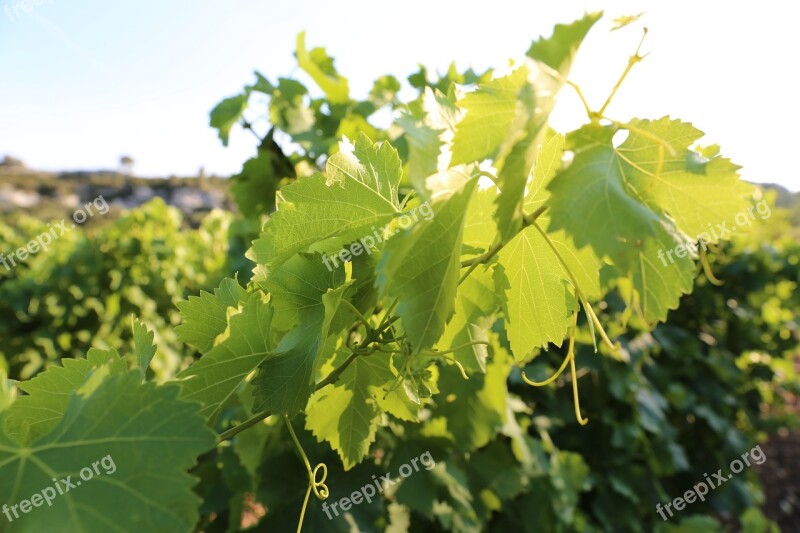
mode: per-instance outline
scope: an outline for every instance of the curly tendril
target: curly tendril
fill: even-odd
[[[328,472],[326,463],[319,463],[312,469],[309,461],[294,431],[287,413],[283,417],[296,448],[302,459],[307,470],[309,481],[308,489],[305,496],[298,524],[297,533],[301,532],[305,514],[311,492],[313,491],[316,497],[321,500],[327,499],[330,494],[329,490],[325,482]],[[317,480],[317,474],[321,469],[321,479]]]

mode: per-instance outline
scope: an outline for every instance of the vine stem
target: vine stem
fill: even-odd
[[[353,352],[340,366],[335,369],[325,378],[319,382],[315,388],[316,391],[326,386],[334,383],[338,380],[341,375],[354,360],[362,354],[356,353],[358,352]]]
[[[255,415],[244,422],[220,434],[217,439],[218,444],[232,438],[241,432],[253,426],[272,415],[272,410],[266,410]]]
[[[591,109],[582,91],[578,85],[570,80],[566,80],[566,84],[574,89],[578,96],[586,112],[590,119],[594,119],[596,115]]]
[[[342,299],[341,302],[347,305],[356,315],[366,328],[368,332],[372,332],[374,328],[371,325],[368,320],[359,309],[355,307],[351,302],[346,299]]]
[[[260,412],[238,425],[220,434],[217,439],[218,444],[234,437],[245,430],[272,416],[273,412],[270,410],[266,410]],[[316,384],[314,390],[315,392],[328,385],[335,383],[350,364],[359,356],[365,354],[353,352],[340,366],[335,369],[325,378]]]
[[[473,258],[461,261],[461,267],[464,268],[468,267],[468,270],[459,278],[458,286],[481,264],[485,264],[499,252],[505,244],[496,239],[492,246],[485,253]],[[542,205],[529,215],[524,215],[522,223],[518,233],[524,229],[534,224],[537,218],[546,211],[547,206]]]
[[[472,341],[461,345],[451,349],[442,351],[434,350],[426,350],[434,355],[441,355],[453,353],[461,349],[472,346],[477,345],[484,345],[489,346],[490,342],[479,340],[475,341]]]
[[[629,58],[628,63],[621,76],[617,81],[608,97],[600,109],[596,114],[598,116],[602,116],[607,108],[610,104],[613,98],[634,66],[642,60],[645,56],[640,56],[640,51],[648,30],[644,28],[643,34],[635,53]]]

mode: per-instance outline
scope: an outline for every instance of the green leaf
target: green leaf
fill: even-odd
[[[154,340],[154,332],[149,329],[137,319],[132,319],[133,340],[134,346],[134,352],[136,359],[136,365],[139,369],[144,377],[152,359],[156,352],[156,347],[153,342]]]
[[[447,171],[448,161],[445,138],[445,133],[453,130],[460,114],[454,102],[440,92],[427,86],[418,100],[409,104],[409,112],[402,114],[395,122],[405,130],[405,138],[408,144],[408,177],[410,182],[425,200],[430,200],[431,193],[425,179],[437,173]]]
[[[435,344],[444,330],[445,324],[453,314],[459,272],[463,230],[467,207],[477,182],[472,179],[463,189],[446,200],[433,206],[434,216],[427,220],[421,220],[410,229],[397,234],[387,242],[378,269],[377,284],[384,295],[399,299],[397,314],[401,319],[409,341],[416,353]]]
[[[563,228],[574,237],[579,247],[590,244],[601,257],[606,255],[624,269],[631,267],[636,258],[635,243],[648,237],[653,237],[657,234],[660,217],[627,192],[624,162],[618,158],[613,146],[595,146],[577,153],[571,165],[550,182],[549,190],[552,194],[550,212],[553,228]]]
[[[304,408],[314,389],[313,382],[318,361],[346,290],[352,285],[352,281],[341,284],[343,276],[341,270],[329,271],[323,266],[319,255],[298,255],[285,264],[270,282],[270,292],[274,299],[275,315],[282,326],[292,323],[298,324],[277,343],[275,356],[267,358],[259,367],[259,371],[253,382],[255,398],[254,411],[288,412],[291,416]],[[288,313],[288,318],[281,315]]]
[[[689,244],[681,239],[667,223],[660,227],[656,237],[646,240],[636,251],[638,261],[632,270],[634,287],[640,296],[641,313],[648,322],[653,323],[666,320],[669,309],[677,309],[681,295],[691,292],[695,275],[694,261],[688,256],[681,258],[676,256],[673,263],[664,259],[664,252],[676,249],[676,243],[685,247]]]
[[[486,361],[488,357],[488,349],[486,345],[477,344],[469,346],[464,346],[475,341],[488,341],[488,332],[492,324],[494,311],[499,308],[499,299],[496,291],[491,269],[478,267],[458,288],[454,314],[436,344],[437,350],[450,350],[462,346],[453,353],[453,357],[463,366],[468,373],[486,371]]]
[[[670,263],[658,260],[666,251],[687,243],[670,222],[652,210],[641,200],[642,195],[629,180],[634,176],[636,163],[617,151],[610,139],[616,131],[609,128],[589,127],[580,131],[573,163],[552,180],[548,188],[552,195],[550,203],[551,230],[564,229],[579,248],[590,245],[598,257],[609,257],[623,275],[631,277],[641,300],[641,312],[647,321],[653,322],[665,319],[667,310],[676,308],[681,295],[691,290],[694,270],[693,260],[686,255]]]
[[[573,292],[573,276],[582,293],[589,298],[599,296],[599,279],[600,261],[589,247],[579,250],[564,231],[552,231],[549,227],[549,218],[546,211],[535,220],[540,229],[532,226],[525,228],[500,251],[494,277],[498,289],[502,295],[503,308],[506,315],[506,329],[515,359],[521,360],[537,347],[543,347],[550,343],[561,345],[571,323],[571,316],[577,305]],[[524,200],[524,210],[531,212],[547,204],[550,194],[546,188],[561,165],[564,142],[563,136],[555,135],[543,144],[535,166],[533,180]]]
[[[704,134],[690,124],[664,117],[657,120],[634,120],[628,125],[632,132],[617,150],[618,156],[625,163],[625,177],[652,210],[668,214],[675,222],[678,228],[692,239],[702,238],[707,243],[718,242],[717,225],[725,223],[729,229],[735,224],[736,215],[746,211],[750,204],[749,200],[754,190],[752,185],[740,180],[737,171],[739,167],[724,158],[717,156],[706,158],[688,148]]]
[[[528,57],[541,62],[565,76],[569,70],[575,55],[580,45],[589,31],[602,16],[602,11],[593,13],[588,13],[582,18],[570,24],[556,24],[552,36],[533,42],[527,53]]]
[[[458,287],[454,314],[436,345],[438,350],[449,350],[478,340],[487,340],[488,329],[493,321],[492,316],[499,307],[500,302],[492,275],[492,269],[479,265]],[[475,254],[483,253],[491,246],[496,234],[496,224],[492,216],[497,188],[488,188],[476,192],[468,210],[464,228],[463,243],[464,249],[473,249]],[[452,354],[460,362],[467,372],[485,372],[486,360],[488,356],[487,347],[482,345],[473,345],[460,348]]]
[[[502,290],[503,307],[506,317],[506,329],[514,358],[520,361],[535,348],[544,346],[548,343],[560,345],[568,330],[577,304],[569,278],[558,258],[546,241],[536,228],[530,227],[524,230],[500,251],[498,263],[495,269],[495,279],[498,289]]]
[[[515,140],[507,138],[517,116],[518,94],[528,84],[528,69],[522,66],[508,75],[479,85],[475,91],[469,93],[457,102],[458,106],[466,110],[466,115],[457,125],[453,140],[451,166],[496,157],[504,145]]]
[[[630,131],[627,139],[618,147],[613,146],[612,136],[618,131],[616,127],[586,127],[571,136],[576,153],[572,166],[552,181],[553,205],[551,211],[555,227],[563,227],[580,246],[590,244],[597,254],[608,256],[624,276],[630,276],[639,295],[640,312],[648,322],[664,320],[669,309],[677,308],[680,296],[692,288],[694,251],[685,250],[696,237],[714,243],[718,237],[711,226],[729,221],[745,209],[751,187],[738,181],[734,167],[728,160],[714,156],[710,159],[689,150],[689,146],[703,134],[688,124],[664,118],[654,122],[635,120],[626,126]],[[589,213],[587,224],[578,229],[574,215],[579,212]]]
[[[519,132],[515,132],[514,137],[523,137],[514,143],[505,159],[498,164],[499,168],[497,184],[500,188],[500,194],[497,199],[497,209],[496,216],[501,242],[507,242],[519,231],[522,221],[522,206],[526,185],[539,152],[544,131],[543,127],[547,120],[551,107],[541,105],[533,91],[533,87],[529,85],[519,94],[517,122],[523,122],[524,126]]]
[[[293,136],[307,131],[314,126],[314,113],[304,102],[305,97],[308,93],[306,87],[298,81],[285,78],[279,78],[277,87],[273,88],[269,109],[270,123],[274,125],[279,129]]]
[[[395,377],[390,368],[388,355],[384,354],[357,357],[341,375],[336,384],[327,386],[314,393],[307,409],[306,428],[312,432],[319,442],[328,441],[341,458],[345,469],[348,470],[357,464],[368,454],[370,445],[374,440],[381,412],[380,399],[386,394],[384,390],[394,381]],[[395,395],[402,393],[399,389],[390,394]]]
[[[389,222],[400,210],[396,192],[401,174],[400,160],[395,150],[387,143],[380,145],[374,144],[363,134],[358,139],[353,150],[343,148],[327,161],[327,178],[319,174],[304,178],[281,189],[278,196],[278,209],[268,221],[260,238],[254,242],[249,255],[256,262],[266,266],[268,271],[272,271],[298,252],[313,251],[338,254],[344,245],[361,238],[371,236],[376,228]]]
[[[347,79],[337,73],[333,67],[333,60],[325,54],[324,49],[316,48],[309,52],[305,46],[305,32],[300,32],[297,37],[296,52],[298,64],[317,84],[325,93],[329,101],[334,104],[348,103],[349,99],[349,88]]]
[[[224,146],[228,146],[229,137],[232,126],[236,124],[242,116],[247,107],[249,95],[249,91],[246,91],[242,94],[224,99],[210,112],[210,126],[218,130],[218,134]]]
[[[341,150],[331,156],[326,165],[328,184],[339,184],[343,185],[352,181],[362,184],[382,198],[390,201],[395,207],[399,206],[397,199],[397,189],[402,176],[402,164],[397,152],[388,142],[380,143],[373,143],[365,134],[360,134],[356,140],[353,151]]]
[[[555,105],[556,97],[566,81],[573,58],[588,31],[599,18],[601,14],[587,14],[584,18],[568,26],[558,25],[550,38],[540,40],[534,43],[527,54],[534,60],[546,64],[550,69],[529,67],[529,72],[537,72],[536,77],[520,90],[517,97],[517,114],[509,141],[514,143],[506,157],[500,162],[497,182],[501,192],[497,200],[497,211],[496,215],[501,241],[505,243],[517,233],[521,227],[523,198],[530,173],[540,152],[540,148],[545,136],[547,120]]]
[[[242,214],[247,218],[274,211],[277,182],[273,167],[273,161],[270,152],[265,150],[259,150],[257,156],[246,161],[243,166],[241,172],[231,177],[231,185],[230,190]]]
[[[599,273],[602,266],[602,262],[590,247],[578,249],[571,237],[562,230],[556,231],[551,228],[549,212],[546,211],[537,218],[536,222],[547,234],[575,279],[580,290],[585,298],[594,299],[601,297],[600,278]],[[532,181],[524,200],[524,210],[528,213],[532,213],[541,207],[545,206],[550,197],[547,187],[561,167],[561,161],[564,151],[564,137],[557,133],[544,143],[535,165]]]
[[[71,394],[82,386],[93,371],[105,366],[114,374],[124,373],[127,369],[126,363],[114,350],[106,351],[93,349],[88,350],[87,359],[77,359],[65,358],[61,360],[61,366],[52,366],[29,381],[22,381],[17,384],[18,388],[27,394],[18,397],[16,401],[5,414],[5,431],[10,436],[15,437],[23,443],[28,443],[51,431],[61,419],[67,407]]]
[[[69,530],[79,532],[111,531],[132,532],[161,530],[189,533],[198,521],[199,500],[192,490],[196,480],[186,473],[199,454],[214,446],[214,437],[197,414],[197,405],[177,400],[179,389],[175,385],[158,387],[151,383],[142,384],[138,371],[107,378],[89,397],[71,396],[61,421],[47,434],[24,448],[0,431],[0,501],[16,504],[39,493],[49,497],[51,506],[39,499],[39,508],[14,520],[14,531],[28,532]],[[53,478],[75,484],[67,491],[68,483],[57,482],[65,494],[58,494]]]
[[[219,287],[215,289],[213,294],[204,291],[200,291],[200,296],[190,296],[187,301],[178,302],[177,306],[183,319],[183,324],[175,328],[179,340],[193,346],[202,352],[206,352],[214,346],[216,338],[225,331],[228,325],[227,318],[227,307],[237,307],[246,297],[246,292],[234,279],[226,278],[221,283]]]
[[[201,414],[206,418],[214,419],[220,410],[250,374],[269,356],[274,353],[270,338],[270,326],[274,312],[269,304],[263,301],[260,293],[252,293],[244,303],[241,312],[230,316],[228,336],[177,376],[182,386],[182,399],[202,402]]]
[[[384,75],[376,79],[370,92],[369,97],[370,101],[379,107],[391,102],[395,97],[395,95],[401,90],[401,85],[399,81],[395,76],[389,75]]]

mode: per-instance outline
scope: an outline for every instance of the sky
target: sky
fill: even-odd
[[[123,154],[134,158],[136,176],[196,175],[201,166],[210,175],[231,175],[255,152],[255,140],[251,133],[235,130],[226,149],[208,125],[208,113],[220,99],[237,93],[258,70],[271,79],[290,74],[312,85],[296,65],[293,53],[297,33],[305,29],[307,47],[324,46],[335,59],[338,70],[350,79],[351,96],[364,97],[376,77],[389,72],[403,79],[417,69],[418,62],[443,72],[453,59],[459,67],[502,67],[522,56],[534,38],[551,33],[554,24],[578,19],[585,11],[605,10],[606,16],[585,41],[569,77],[581,87],[592,106],[599,108],[641,38],[641,25],[609,33],[612,17],[645,12],[641,21],[650,29],[642,50],[650,55],[635,67],[605,114],[617,120],[670,116],[687,120],[706,133],[703,144],[719,143],[723,154],[742,166],[741,176],[751,181],[779,183],[793,191],[800,190],[800,168],[785,163],[797,148],[794,126],[800,122],[800,78],[796,74],[800,6],[794,2],[763,0],[759,2],[597,0],[462,1],[414,0],[386,3],[347,0],[274,2],[250,0],[191,0],[116,2],[93,0],[0,0],[0,154],[18,157],[34,168],[46,170],[116,169]],[[582,106],[572,90],[563,91],[551,123],[559,132],[576,128],[586,119]]]

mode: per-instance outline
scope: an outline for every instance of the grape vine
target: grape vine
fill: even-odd
[[[601,15],[590,14],[570,24],[556,26],[551,37],[537,40],[506,74],[451,71],[433,81],[424,69],[410,79],[419,94],[412,102],[399,100],[400,83],[390,75],[379,78],[366,101],[352,99],[347,81],[322,49],[307,50],[302,33],[297,40],[297,63],[325,96],[314,98],[301,82],[281,77],[273,84],[265,76],[215,107],[210,120],[226,145],[233,127],[248,129],[260,138],[257,154],[232,181],[242,215],[261,226],[246,256],[256,265],[248,281],[227,278],[215,289],[181,302],[177,337],[201,355],[166,384],[143,381],[154,350],[140,323],[135,338],[135,370],[115,351],[90,351],[85,360],[65,360],[19,388],[29,393],[7,407],[0,420],[9,431],[0,435],[0,494],[14,501],[36,490],[51,471],[66,472],[73,466],[51,450],[68,445],[94,458],[112,450],[120,468],[113,486],[88,487],[69,499],[71,504],[25,518],[40,529],[69,519],[83,530],[99,527],[104,517],[82,502],[132,493],[144,509],[132,510],[135,526],[188,532],[199,513],[186,470],[200,453],[241,446],[281,418],[308,475],[297,531],[302,528],[311,493],[324,500],[337,488],[327,475],[333,466],[320,461],[313,469],[295,426],[336,452],[345,472],[382,453],[373,446],[381,432],[388,441],[404,431],[447,441],[465,451],[481,449],[512,418],[506,379],[517,372],[528,386],[540,387],[557,383],[568,367],[576,421],[582,426],[575,347],[582,312],[598,357],[624,362],[626,353],[611,340],[594,308],[613,290],[625,299],[625,319],[652,329],[693,288],[697,260],[713,282],[707,258],[690,252],[663,266],[657,253],[693,242],[709,225],[731,219],[750,205],[753,190],[737,176],[737,167],[714,149],[697,145],[703,134],[690,124],[672,118],[615,120],[606,116],[607,108],[632,68],[645,57],[639,45],[607,99],[594,111],[568,75],[576,52]],[[577,92],[588,116],[585,126],[564,134],[551,130],[547,120],[564,85]],[[567,342],[563,364],[545,380],[534,381],[518,368],[549,348],[559,349]],[[395,121],[383,130],[368,120],[380,109],[389,109]],[[265,105],[270,122],[261,136],[257,102]],[[434,216],[412,219],[409,214],[428,201]],[[167,474],[171,480],[156,502],[150,495]],[[342,259],[334,269],[325,265],[325,255]],[[140,474],[144,457],[156,459]],[[370,236],[375,248],[361,245]]]

